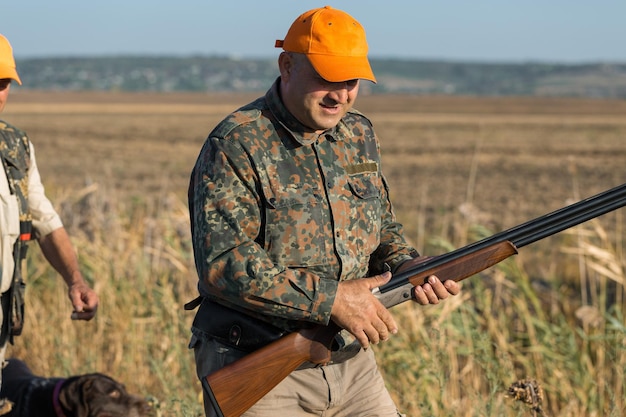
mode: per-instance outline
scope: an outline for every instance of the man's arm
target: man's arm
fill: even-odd
[[[44,256],[57,272],[63,277],[68,287],[68,294],[74,308],[72,315],[72,319],[81,320],[90,320],[95,316],[99,301],[96,292],[90,288],[80,272],[78,261],[74,248],[65,229],[61,227],[44,236],[40,237],[38,241]]]
[[[88,320],[93,318],[96,313],[98,302],[98,296],[89,286],[84,279],[80,271],[75,250],[59,217],[45,193],[37,165],[34,146],[30,143],[29,198],[29,205],[33,218],[33,226],[34,236],[38,241],[44,255],[53,268],[63,277],[68,287],[68,294],[74,308],[71,319]]]
[[[319,324],[328,324],[337,281],[323,279],[304,268],[289,268],[274,262],[267,252],[256,240],[264,227],[261,202],[261,196],[256,193],[260,186],[254,167],[246,154],[234,141],[209,138],[202,149],[192,173],[189,192],[189,207],[195,258],[202,289],[226,304],[238,306],[257,313],[285,320],[310,321]]]

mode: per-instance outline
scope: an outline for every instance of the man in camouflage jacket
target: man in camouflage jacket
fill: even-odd
[[[362,348],[385,340],[398,329],[393,317],[372,294],[372,290],[392,278],[385,265],[393,271],[419,261],[417,251],[407,243],[392,210],[387,184],[382,173],[378,139],[368,118],[352,108],[362,79],[376,82],[367,59],[366,36],[360,24],[344,12],[328,7],[306,12],[293,23],[284,41],[276,42],[283,50],[278,60],[280,76],[266,95],[232,113],[209,134],[192,172],[189,190],[189,208],[196,265],[202,302],[193,324],[190,347],[194,349],[198,376],[203,377],[288,331],[294,331],[312,323],[326,325],[333,321],[353,337]],[[244,414],[253,416],[297,415],[394,416],[399,415],[377,369],[372,349],[360,349],[356,355],[333,359],[330,365],[300,367]],[[431,282],[415,289],[416,301],[422,304],[434,303],[460,291],[458,284],[431,277]],[[217,415],[205,397],[206,416]]]

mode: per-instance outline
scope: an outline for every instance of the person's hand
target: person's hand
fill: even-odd
[[[414,301],[422,305],[433,304],[438,304],[442,300],[447,298],[452,295],[457,295],[460,291],[460,284],[452,280],[447,280],[443,282],[437,277],[432,274],[423,285],[414,287]],[[405,262],[400,266],[396,272],[396,274],[410,269],[427,260],[433,258],[431,257],[421,256]]]
[[[391,278],[391,273],[387,272],[378,276],[339,282],[337,291],[330,318],[338,325],[352,334],[356,338],[363,348],[368,348],[370,343],[376,344],[389,338],[389,335],[397,333],[397,326],[391,314],[372,293],[372,290],[388,282]]]
[[[68,293],[69,297],[74,309],[71,315],[71,320],[83,320],[90,321],[96,314],[99,301],[98,297],[95,291],[84,282],[73,284],[69,286]]]
[[[456,282],[452,280],[441,281],[434,274],[428,277],[427,282],[420,286],[414,287],[414,301],[422,305],[433,304],[438,304],[442,300],[447,298],[452,295],[457,295],[460,291],[460,285]]]

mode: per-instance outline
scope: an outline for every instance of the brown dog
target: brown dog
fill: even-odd
[[[12,411],[6,416],[28,417],[148,417],[150,413],[150,407],[144,399],[128,393],[122,384],[107,376],[99,373],[88,374],[63,378],[46,378],[35,376],[23,361],[16,359],[9,359],[7,365],[2,371],[2,386],[0,392],[0,398],[6,398],[13,403]]]

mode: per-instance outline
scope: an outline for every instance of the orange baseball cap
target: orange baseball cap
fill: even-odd
[[[289,52],[302,53],[306,55],[314,68],[323,79],[332,82],[341,82],[354,79],[365,79],[375,83],[376,81],[367,57],[368,49],[365,31],[361,24],[348,14],[328,6],[308,11],[299,16],[292,24],[284,40],[277,40],[275,46]]]
[[[0,34],[0,79],[5,79],[7,78],[15,80],[18,84],[22,84],[20,79],[16,70],[16,66],[15,61],[13,55],[12,48],[8,40],[4,36]]]

